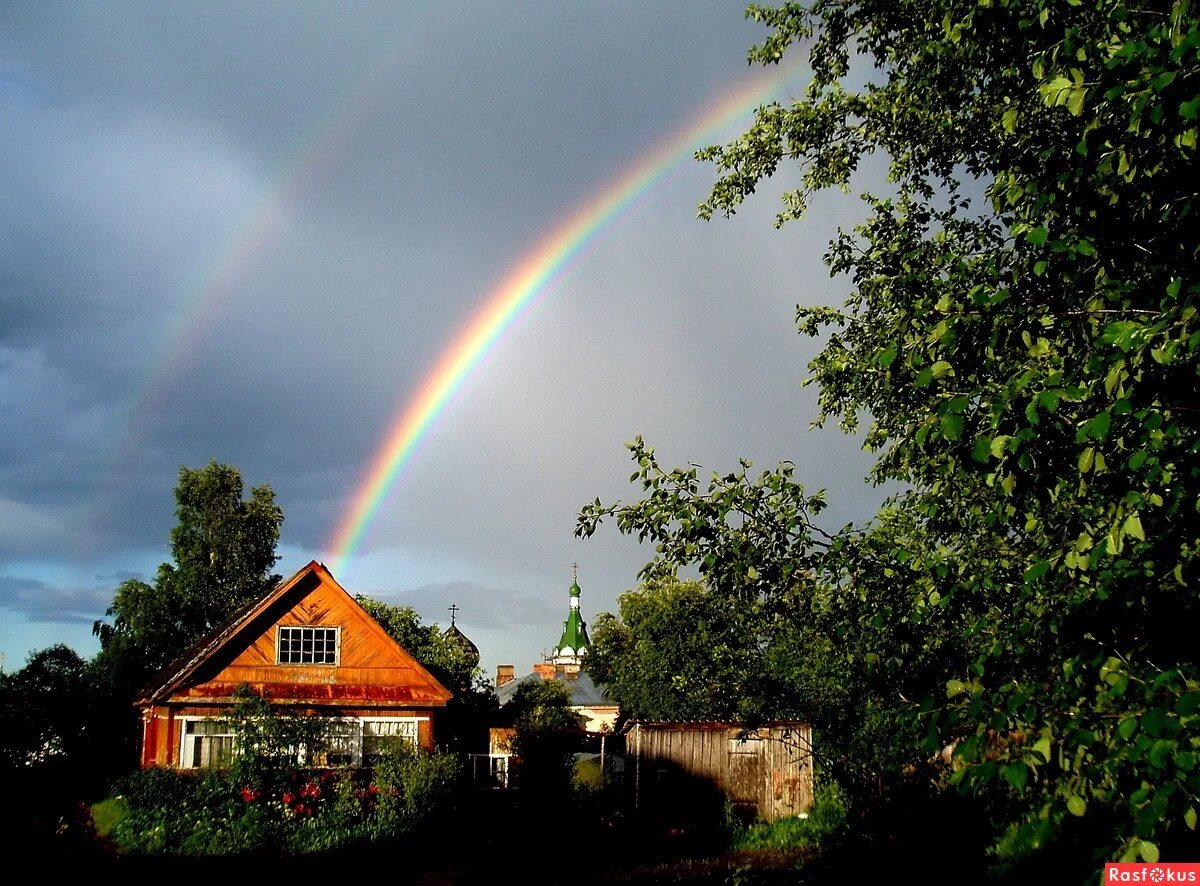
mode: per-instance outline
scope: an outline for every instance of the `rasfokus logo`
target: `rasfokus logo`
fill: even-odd
[[[1138,883],[1151,884],[1200,884],[1200,863],[1185,863],[1164,862],[1160,863],[1106,863],[1103,881],[1106,884]]]

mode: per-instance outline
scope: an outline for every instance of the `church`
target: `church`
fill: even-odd
[[[582,718],[582,726],[587,733],[612,733],[618,713],[618,705],[608,697],[605,687],[596,684],[586,670],[586,656],[590,645],[586,623],[581,614],[581,591],[576,574],[569,589],[569,607],[559,640],[547,660],[533,666],[532,672],[518,679],[513,665],[498,665],[496,677],[496,693],[502,708],[511,700],[522,683],[534,680],[554,680],[566,685],[570,692],[571,709]]]
[[[557,644],[544,661],[534,664],[531,672],[519,678],[515,677],[515,665],[503,663],[497,667],[495,688],[500,707],[499,724],[489,730],[488,754],[472,754],[476,782],[486,780],[498,787],[507,787],[513,729],[504,709],[513,699],[520,686],[531,681],[554,680],[566,686],[569,692],[571,710],[579,716],[582,732],[594,736],[606,736],[613,732],[620,707],[608,695],[604,686],[596,683],[586,670],[586,658],[590,644],[586,624],[581,612],[581,592],[576,573],[568,592],[568,612]]]

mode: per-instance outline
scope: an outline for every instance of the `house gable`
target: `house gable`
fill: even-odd
[[[277,704],[297,704],[305,707],[332,706],[368,706],[382,708],[443,707],[452,695],[422,665],[388,635],[336,581],[323,565],[312,561],[222,631],[195,649],[189,659],[142,699],[140,704],[230,704],[237,689],[243,686]],[[335,628],[338,652],[334,663],[280,663],[277,652],[280,627]]]

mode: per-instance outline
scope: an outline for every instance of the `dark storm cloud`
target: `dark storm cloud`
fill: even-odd
[[[102,586],[85,589],[57,587],[37,580],[10,576],[0,575],[0,606],[23,616],[30,622],[73,624],[85,623],[90,624],[103,612],[112,597],[113,587]]]
[[[143,569],[167,559],[177,469],[217,460],[239,466],[248,485],[270,482],[286,514],[283,543],[320,557],[396,418],[451,341],[515,265],[588,197],[698,115],[745,74],[744,51],[762,31],[743,20],[741,2],[675,4],[632,1],[601,6],[556,3],[360,4],[6,3],[0,36],[0,324],[0,571],[39,576],[45,585],[0,584],[0,602],[22,618],[99,616],[116,582],[95,591],[90,575]],[[588,614],[611,607],[650,554],[609,533],[583,544],[572,537],[577,508],[586,500],[636,497],[622,441],[643,433],[671,464],[692,461],[726,471],[744,454],[765,467],[791,457],[808,485],[834,489],[832,511],[861,516],[874,496],[857,482],[866,464],[853,445],[809,433],[813,395],[797,388],[813,346],[794,337],[794,303],[837,301],[818,258],[845,208],[836,202],[814,204],[815,222],[772,230],[774,183],[731,222],[698,223],[693,216],[714,172],[685,160],[575,260],[567,274],[504,335],[438,418],[369,527],[360,551],[388,575],[363,577],[368,586],[405,588],[427,619],[442,620],[451,595],[468,623],[543,645],[560,626],[570,562],[580,559]],[[510,648],[502,657],[522,662],[529,652]]]
[[[459,608],[457,618],[464,623],[489,626],[500,629],[552,621],[562,607],[559,600],[551,600],[546,594],[516,591],[510,588],[498,588],[467,581],[432,583],[409,590],[394,592],[379,592],[371,595],[389,604],[411,606],[428,622],[449,623],[449,605],[456,604]]]

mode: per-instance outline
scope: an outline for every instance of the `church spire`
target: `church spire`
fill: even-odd
[[[572,565],[573,571],[573,582],[569,589],[569,610],[567,618],[564,622],[562,634],[554,652],[553,660],[555,665],[578,669],[590,644],[585,623],[580,612],[580,601],[581,591],[577,579],[578,563]]]

